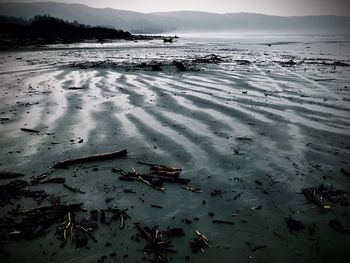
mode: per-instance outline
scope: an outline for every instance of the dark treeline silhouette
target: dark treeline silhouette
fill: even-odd
[[[105,39],[125,39],[130,40],[135,39],[135,36],[126,31],[103,27],[94,27],[87,25],[80,24],[76,21],[70,22],[46,15],[37,15],[33,19],[27,20],[20,18],[4,16],[0,16],[0,38],[1,44],[9,43],[13,44],[17,43],[23,45],[27,44],[70,43],[79,42],[84,40],[95,39],[102,42]]]

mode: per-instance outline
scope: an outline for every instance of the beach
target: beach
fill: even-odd
[[[113,222],[109,225],[99,225],[93,235],[97,241],[89,240],[88,246],[77,249],[70,241],[61,249],[55,233],[56,226],[52,226],[47,234],[33,240],[8,241],[0,246],[12,256],[0,254],[1,262],[78,262],[95,262],[106,254],[105,262],[141,262],[144,240],[135,241],[135,222],[151,227],[158,224],[161,229],[178,226],[184,230],[185,236],[172,239],[172,243],[178,252],[167,254],[175,262],[303,262],[345,262],[349,255],[348,246],[350,236],[329,226],[330,220],[336,220],[349,228],[349,203],[350,139],[350,40],[341,38],[300,37],[255,37],[242,38],[181,38],[173,43],[165,43],[161,40],[137,41],[121,41],[101,44],[89,43],[57,45],[0,52],[0,171],[24,173],[23,181],[50,171],[49,177],[63,177],[68,185],[80,189],[82,193],[74,193],[57,184],[38,184],[33,187],[61,197],[63,203],[82,203],[87,211],[104,209],[115,206],[126,210],[129,216],[123,229],[119,229],[119,222]],[[147,173],[150,167],[139,162],[182,167],[181,177],[192,180],[186,186],[164,183],[165,192],[159,191],[141,182],[120,180],[118,171]],[[113,151],[128,149],[127,157],[74,165],[64,169],[52,169],[55,163],[66,159]],[[321,184],[342,191],[342,200],[334,202],[324,199],[325,211],[305,198],[301,189],[318,188]],[[192,253],[188,242],[195,237],[195,229],[205,234],[213,246],[197,254]],[[303,223],[306,228],[292,231],[285,222],[289,216]],[[21,210],[36,207],[36,202],[28,197],[13,201],[21,205]],[[13,207],[9,204],[1,208],[1,218]],[[180,62],[187,67],[183,70],[179,70],[174,61]],[[1,180],[2,185],[11,180]]]

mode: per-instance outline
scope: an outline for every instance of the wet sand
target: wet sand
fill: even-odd
[[[141,262],[144,243],[131,240],[137,232],[133,223],[140,222],[148,226],[183,227],[186,237],[174,239],[173,244],[180,253],[168,255],[176,262],[184,262],[186,256],[190,256],[189,262],[326,262],[344,262],[349,256],[349,234],[335,232],[328,224],[330,219],[337,219],[349,228],[349,207],[336,204],[325,214],[306,200],[300,190],[305,187],[316,187],[323,184],[348,192],[350,180],[340,169],[350,170],[350,86],[350,67],[325,65],[339,61],[350,63],[350,42],[301,41],[267,46],[264,40],[243,42],[230,40],[193,41],[181,39],[173,45],[156,41],[97,46],[60,46],[36,50],[1,52],[0,79],[0,118],[10,118],[0,122],[0,171],[23,172],[26,178],[46,172],[58,161],[69,158],[128,148],[128,158],[72,166],[68,169],[52,171],[54,176],[66,178],[68,184],[81,189],[85,194],[71,193],[59,185],[40,185],[36,187],[62,196],[62,200],[71,203],[83,202],[86,210],[103,209],[115,205],[121,208],[129,208],[125,229],[120,230],[117,222],[108,226],[100,225],[94,235],[98,243],[89,242],[89,248],[75,249],[74,244],[68,244],[62,250],[55,236],[55,227],[46,235],[33,241],[14,241],[1,245],[11,256],[0,255],[1,262],[95,262],[103,255],[118,254],[115,258],[108,257],[105,262]],[[193,193],[173,184],[165,184],[166,192],[162,193],[137,182],[120,181],[111,169],[116,167],[129,171],[133,168],[143,173],[149,169],[137,161],[168,165],[177,164],[183,168],[182,176],[191,179],[189,186],[202,189],[203,193]],[[163,63],[213,54],[228,58],[223,63],[195,64],[193,70],[178,73],[172,66],[156,72],[133,67],[143,62],[159,61]],[[205,233],[213,246],[202,253],[193,255],[187,241],[193,238],[195,229]],[[289,233],[284,219],[290,215],[306,224],[306,229],[293,233]],[[88,61],[108,61],[100,66],[82,69],[71,65]],[[31,208],[36,204],[30,200],[19,200],[23,208]],[[267,246],[253,252],[244,242]],[[213,224],[213,219],[233,221],[235,225]],[[39,130],[39,134],[22,132],[21,127]],[[308,227],[316,222],[315,235],[310,237]],[[297,64],[290,66],[283,65],[291,59]],[[211,196],[214,190],[221,190],[221,195]],[[132,189],[136,194],[125,193],[123,189]],[[115,198],[109,204],[104,201],[111,197]],[[77,91],[71,87],[87,87]],[[105,247],[106,242],[110,242],[113,246]],[[6,207],[0,210],[3,217]],[[151,207],[151,203],[163,208]]]

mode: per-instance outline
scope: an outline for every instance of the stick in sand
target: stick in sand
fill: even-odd
[[[125,148],[124,150],[113,152],[108,153],[104,153],[93,155],[75,158],[69,159],[62,161],[59,162],[54,165],[53,168],[63,168],[69,165],[77,164],[82,163],[98,161],[111,159],[118,158],[126,157],[127,155],[127,151]]]

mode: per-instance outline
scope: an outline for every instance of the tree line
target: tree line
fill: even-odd
[[[67,21],[47,15],[38,15],[33,18],[26,20],[27,19],[5,16],[0,16],[0,39],[2,42],[11,40],[24,41],[35,41],[43,43],[72,43],[90,39],[95,39],[101,41],[108,39],[133,39],[133,35],[129,32],[112,28],[97,26],[92,26],[81,24],[76,21],[72,22]]]

